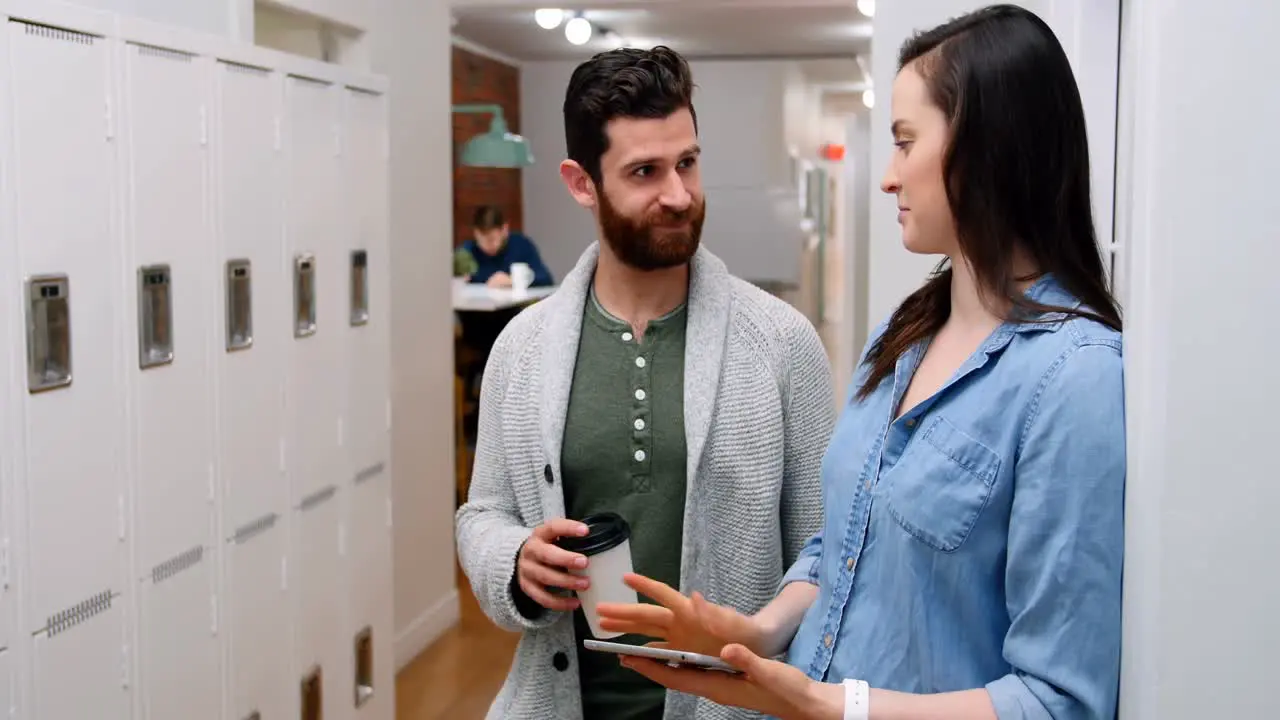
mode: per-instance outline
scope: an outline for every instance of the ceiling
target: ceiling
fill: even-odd
[[[498,1],[489,6],[474,2],[454,2],[455,35],[518,60],[582,60],[597,52],[617,47],[620,42],[642,48],[664,43],[691,58],[776,58],[841,59],[814,66],[814,70],[823,74],[823,82],[856,82],[863,76],[852,59],[857,55],[870,56],[871,21],[858,11],[853,0],[839,2],[807,0],[750,0],[733,4],[692,0],[677,2],[654,0],[642,4],[602,0],[597,8],[582,8],[583,16],[596,27],[590,42],[581,46],[571,45],[565,38],[564,25],[548,31],[535,24],[533,7]]]

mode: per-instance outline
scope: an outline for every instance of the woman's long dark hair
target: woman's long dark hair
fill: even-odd
[[[1093,224],[1087,136],[1083,106],[1068,59],[1051,29],[1036,15],[1018,6],[995,5],[965,15],[907,40],[899,55],[899,72],[910,63],[925,81],[932,101],[941,109],[949,122],[950,136],[943,169],[947,197],[962,252],[989,307],[1008,305],[1007,321],[1032,322],[1047,312],[1089,317],[1118,330],[1121,326],[1120,311],[1109,290]],[[858,392],[864,399],[892,374],[897,361],[912,345],[935,334],[949,317],[952,270],[944,259],[927,282],[896,309],[882,335],[868,351],[865,361],[871,368]],[[1053,307],[1028,300],[1018,286],[1029,279],[1013,275],[1014,248],[1020,248],[1033,261],[1038,273],[1052,273],[1064,288],[1082,302],[1080,308]]]

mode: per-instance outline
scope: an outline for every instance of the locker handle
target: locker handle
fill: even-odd
[[[369,294],[368,283],[367,250],[353,250],[351,254],[351,275],[350,280],[351,300],[350,323],[353,327],[367,324],[369,320]]]
[[[226,321],[227,325],[226,350],[230,352],[247,349],[253,345],[252,297],[251,276],[251,262],[247,259],[233,259],[226,262]]]
[[[27,280],[26,311],[28,358],[28,390],[33,393],[69,386],[72,381],[71,335],[69,296],[69,277],[64,274],[32,276]]]
[[[139,267],[138,274],[139,331],[139,365],[142,370],[172,363],[174,358],[171,277],[170,267],[166,264]]]
[[[314,255],[307,253],[296,255],[294,262],[295,327],[294,332],[296,338],[308,337],[315,334],[317,327],[316,315],[315,272],[316,261]]]

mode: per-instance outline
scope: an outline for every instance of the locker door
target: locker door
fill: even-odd
[[[136,556],[140,585],[139,665],[144,718],[218,718],[220,686],[215,607],[213,410],[212,375],[213,310],[215,303],[212,238],[206,199],[208,66],[186,53],[127,43],[124,48],[127,85],[124,118],[130,159],[127,189],[131,291],[126,295],[136,308],[130,386],[133,394],[137,545]]]
[[[224,595],[229,627],[230,717],[239,720],[259,711],[262,718],[297,717],[291,657],[290,615],[283,575],[287,546],[289,501],[283,454],[285,354],[292,339],[288,323],[291,280],[284,263],[282,159],[279,138],[282,85],[266,70],[219,62],[216,73],[219,112],[214,135],[220,259],[217,266],[222,274],[219,365],[219,464],[224,494],[223,529],[229,534]]]
[[[368,313],[352,315],[363,322],[350,324],[348,336],[347,410],[352,466],[346,525],[348,540],[348,635],[350,639],[348,691],[360,718],[390,720],[394,713],[394,655],[393,651],[389,444],[389,354],[387,234],[387,173],[385,99],[380,95],[348,89],[346,99],[343,194],[350,202],[350,241],[356,251],[367,252],[364,277],[353,271],[352,305],[367,298]]]
[[[340,523],[348,463],[343,451],[344,339],[347,325],[346,270],[349,261],[339,224],[343,217],[337,186],[340,146],[337,97],[332,86],[291,76],[285,80],[286,118],[286,239],[293,282],[290,314],[292,330],[288,363],[286,453],[293,511],[290,585],[295,599],[295,678],[300,680],[317,668],[323,715],[327,720],[349,717],[344,674],[347,644],[335,628],[343,628],[345,606]]]
[[[28,717],[122,719],[130,716],[125,649],[126,623],[121,594],[127,590],[128,556],[124,541],[126,436],[123,355],[126,313],[117,217],[113,211],[112,190],[116,177],[115,122],[111,109],[109,45],[100,37],[13,21],[8,24],[13,119],[13,194],[18,270],[28,334],[24,346],[27,367],[15,389],[23,406],[23,463],[20,468],[26,521],[26,632],[32,633],[32,698]]]
[[[288,128],[287,175],[287,240],[293,277],[291,311],[294,338],[291,343],[287,397],[289,408],[288,454],[292,502],[296,505],[303,499],[340,481],[343,472],[340,451],[343,431],[340,413],[343,394],[341,376],[343,330],[347,323],[346,276],[347,259],[338,225],[342,215],[336,190],[339,146],[337,106],[330,85],[291,76],[286,81],[286,108]]]

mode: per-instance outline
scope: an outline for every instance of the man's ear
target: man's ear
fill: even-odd
[[[596,204],[595,185],[588,173],[574,160],[564,160],[560,165],[560,175],[571,197],[582,206],[586,208],[594,208]]]

